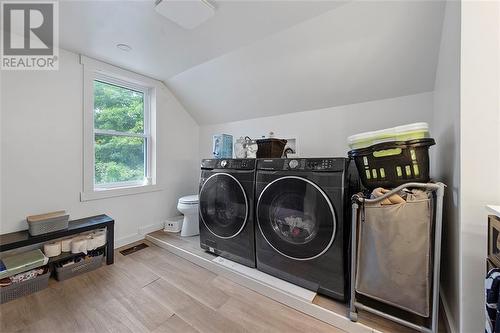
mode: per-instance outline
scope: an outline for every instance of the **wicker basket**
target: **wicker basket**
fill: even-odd
[[[47,270],[47,272],[32,279],[18,283],[14,283],[8,286],[0,288],[0,304],[2,304],[18,298],[24,296],[40,291],[48,287],[48,282],[50,275],[50,270]]]
[[[258,147],[257,154],[257,158],[281,158],[283,154],[284,149],[288,140],[271,138],[272,139],[260,139],[256,140]]]
[[[55,272],[55,276],[58,281],[63,281],[73,277],[99,268],[102,264],[103,259],[104,255],[99,255],[86,260],[82,260],[79,262],[69,266],[63,267],[56,267]]]
[[[46,221],[28,222],[29,229],[29,233],[31,236],[35,236],[48,233],[66,229],[68,228],[69,220],[69,215],[65,215],[59,217],[50,219]]]

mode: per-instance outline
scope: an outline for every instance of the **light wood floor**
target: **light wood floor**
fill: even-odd
[[[49,288],[26,297],[0,305],[0,332],[180,332],[184,333],[195,332],[344,332],[338,329],[290,308],[213,273],[154,245],[145,241],[150,247],[127,256],[116,253],[114,265],[104,266],[97,270],[63,282],[51,280]]]
[[[156,231],[147,235],[158,240],[160,240],[189,252],[210,260],[216,257],[200,248],[199,236],[187,237],[182,237],[178,234],[172,233],[166,233],[162,231]],[[379,331],[387,333],[416,333],[417,331],[365,311],[359,311],[358,318],[358,322],[359,322]],[[347,305],[337,301],[321,295],[317,295],[313,301],[314,304],[334,312],[343,316],[346,316],[348,312]],[[446,331],[443,318],[441,317],[439,321],[439,333],[445,333]],[[419,320],[417,316],[413,316],[409,319],[421,325],[425,325],[423,321]]]

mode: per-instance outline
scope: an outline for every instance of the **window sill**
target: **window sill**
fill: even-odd
[[[133,186],[121,188],[103,189],[99,190],[80,192],[80,201],[82,202],[102,199],[114,197],[133,195],[138,194],[159,191],[164,190],[158,185],[141,185],[137,186]]]

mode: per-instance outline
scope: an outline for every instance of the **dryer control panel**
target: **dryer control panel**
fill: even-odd
[[[255,170],[256,160],[254,159],[204,159],[201,163],[201,169],[224,169],[245,170]]]
[[[309,171],[343,171],[346,167],[347,158],[298,158],[296,159],[262,159],[258,160],[257,165],[257,169],[262,170],[286,170]]]

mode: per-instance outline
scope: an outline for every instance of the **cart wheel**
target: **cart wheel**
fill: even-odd
[[[358,313],[356,312],[350,312],[349,316],[351,321],[356,322],[358,321]]]

